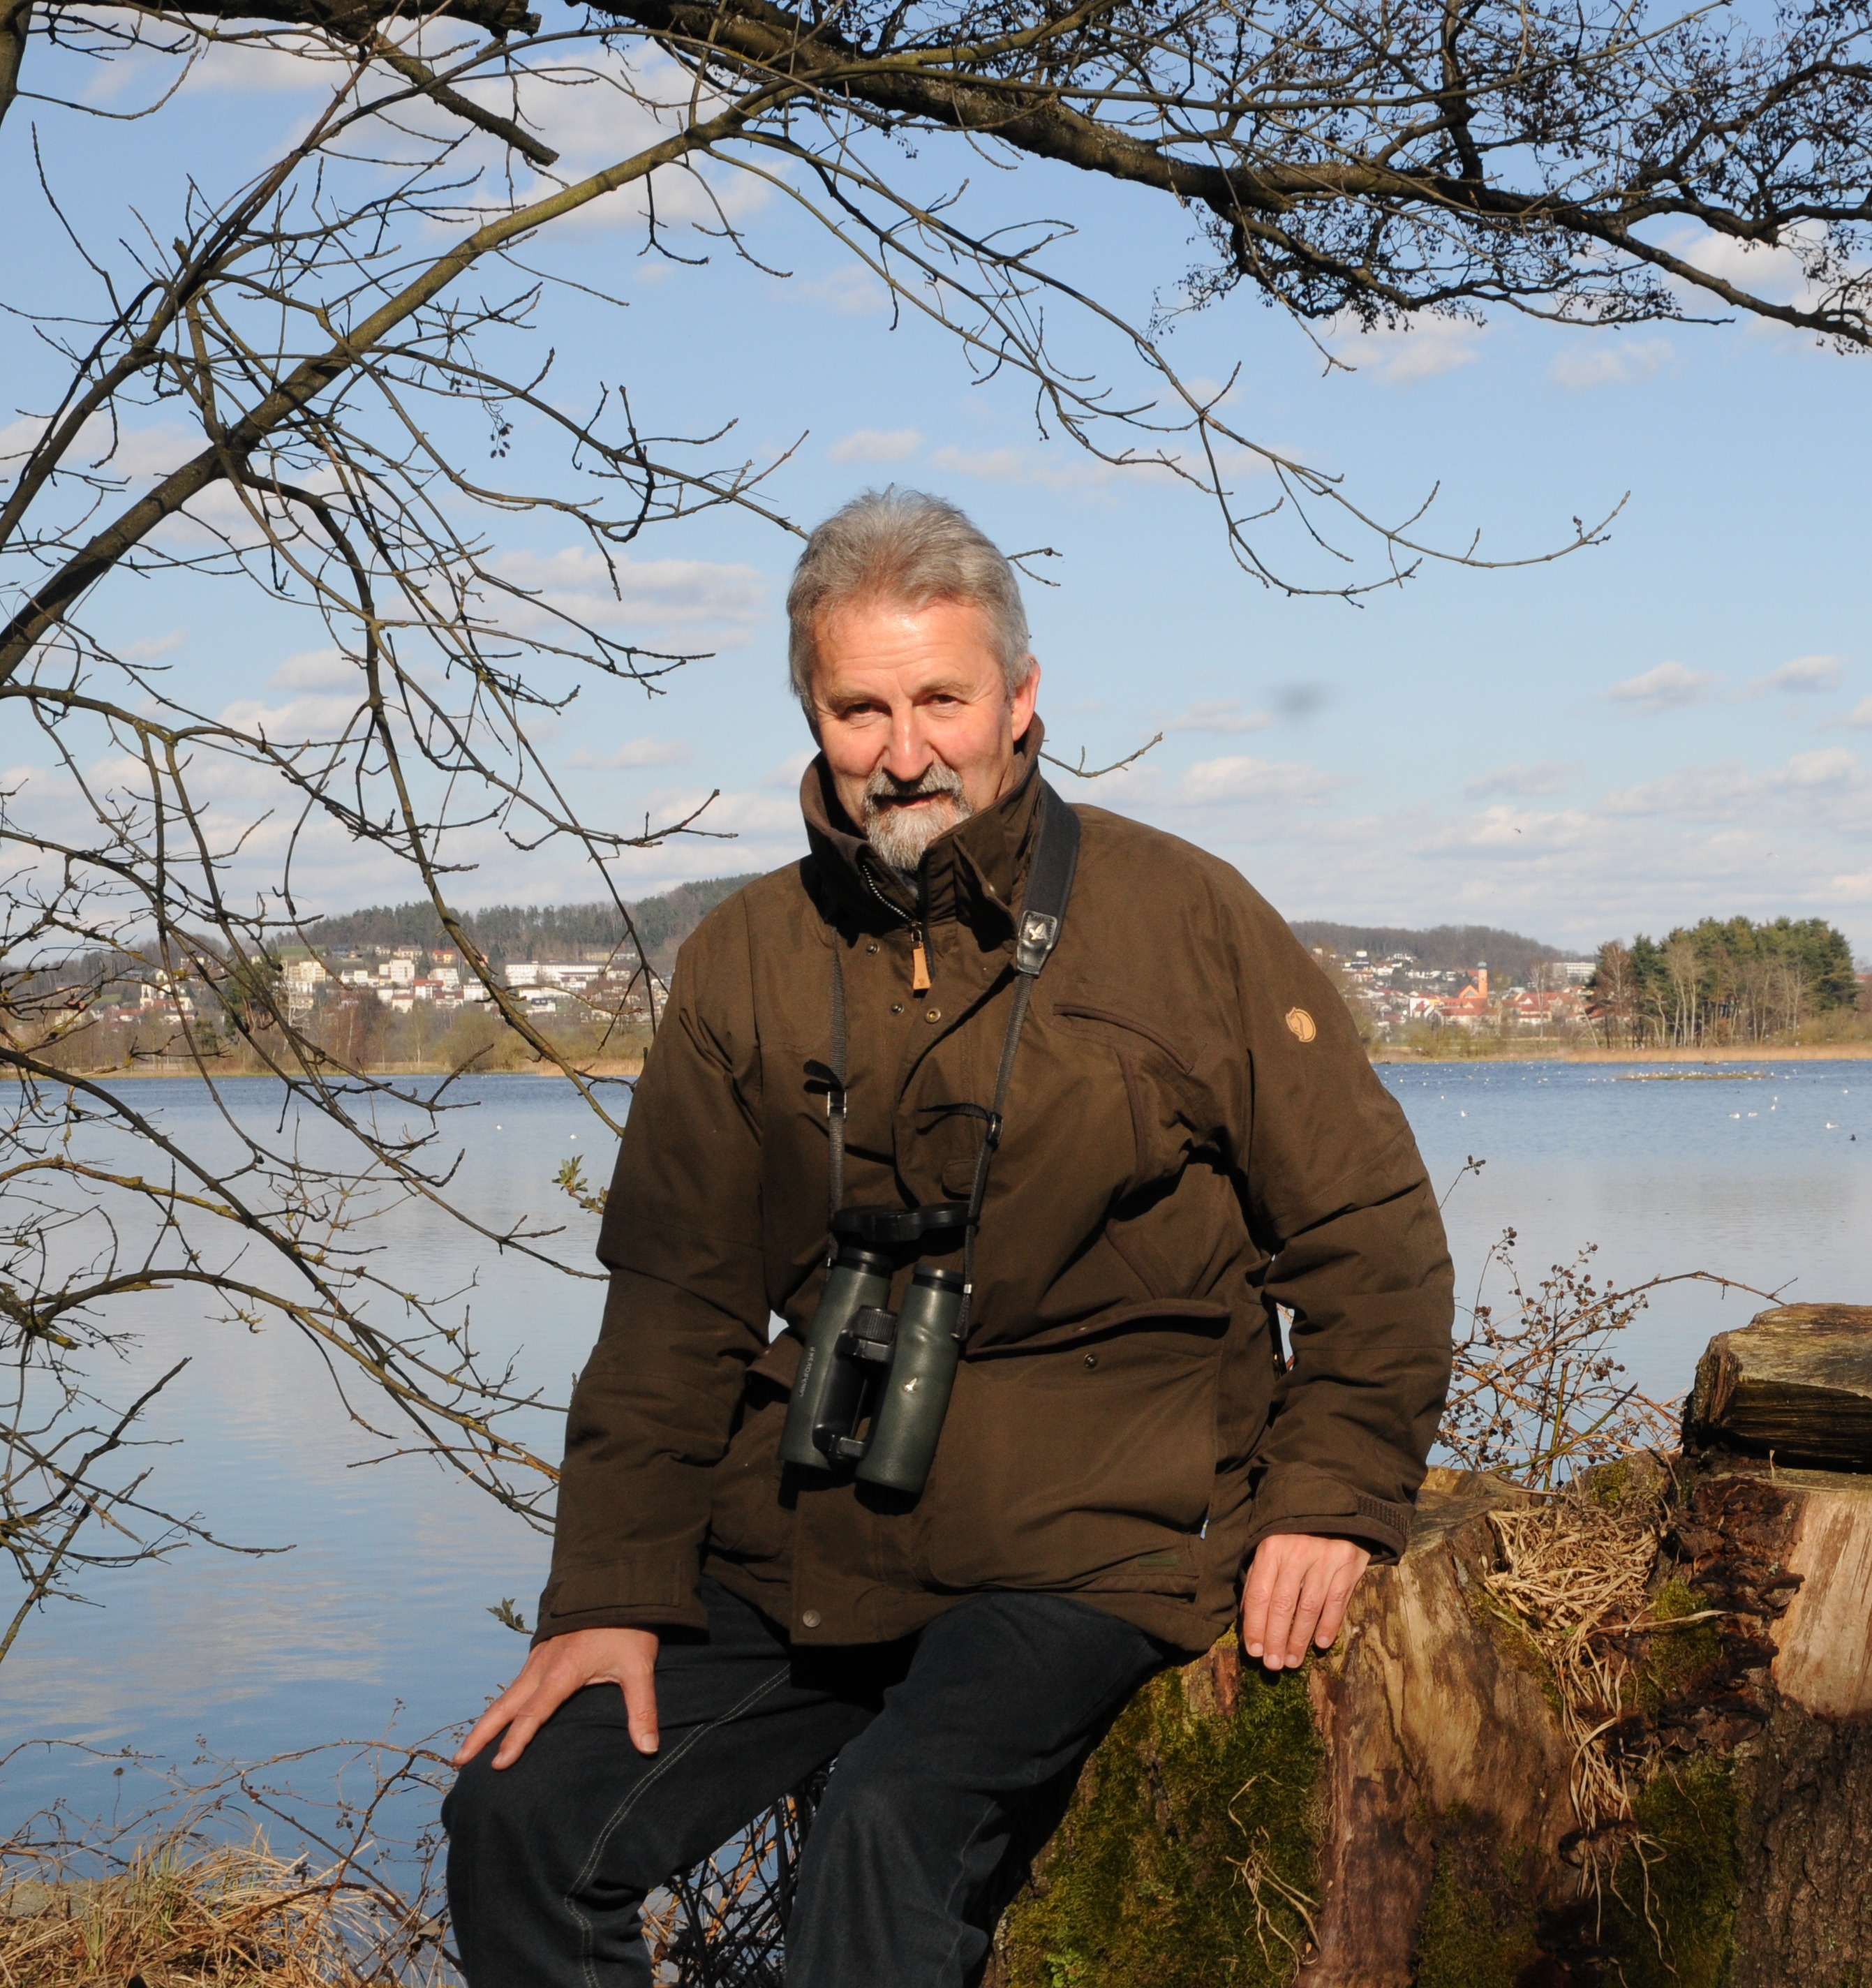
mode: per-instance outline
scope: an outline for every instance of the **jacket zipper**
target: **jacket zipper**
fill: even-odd
[[[918,911],[914,915],[905,911],[884,894],[867,867],[863,871],[865,884],[876,901],[907,924],[911,943],[912,972],[911,991],[917,995],[929,992],[932,984],[928,968],[921,881],[918,886]]]

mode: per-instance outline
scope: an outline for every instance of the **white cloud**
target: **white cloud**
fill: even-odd
[[[1872,695],[1864,699],[1848,713],[1837,722],[1842,725],[1857,729],[1872,729]]]
[[[517,551],[501,556],[495,567],[500,576],[539,597],[538,619],[548,607],[596,627],[644,631],[677,631],[718,642],[744,642],[767,613],[767,576],[751,566],[671,559],[640,561],[616,555],[609,562],[590,548],[567,548],[549,554]],[[524,607],[514,619],[528,618]]]
[[[789,293],[820,305],[842,316],[880,314],[889,307],[890,293],[885,285],[867,267],[855,263],[845,265],[820,277],[794,279],[789,287]]]
[[[1578,769],[1571,764],[1545,761],[1538,762],[1512,762],[1482,775],[1467,783],[1464,790],[1465,797],[1474,800],[1495,794],[1529,797],[1554,794],[1565,787]]]
[[[786,758],[758,783],[763,788],[781,788],[792,793],[798,789],[806,769],[817,754],[817,747],[809,745]]]
[[[333,691],[353,688],[362,681],[358,667],[336,648],[329,647],[296,654],[284,661],[268,678],[269,688],[301,691]]]
[[[1264,711],[1246,711],[1240,700],[1225,700],[1198,704],[1164,722],[1162,728],[1167,732],[1196,732],[1228,735],[1248,734],[1265,729],[1275,722],[1271,714]]]
[[[263,734],[276,745],[303,740],[329,739],[343,735],[363,704],[361,678],[357,688],[350,695],[306,694],[274,705],[255,698],[236,700],[225,706],[220,714],[221,722],[235,732]]]
[[[199,432],[171,422],[114,432],[108,419],[100,415],[86,421],[66,447],[61,461],[68,467],[136,478],[164,475],[202,448],[204,439]],[[21,417],[0,428],[0,479],[9,480],[17,475],[21,459],[35,447],[49,425],[42,417]]]
[[[520,79],[517,100],[522,120],[561,155],[551,172],[530,176],[517,190],[520,201],[532,201],[659,142],[694,113],[706,117],[723,100],[705,89],[698,100],[688,73],[664,56],[614,49],[594,56],[583,51],[561,66],[542,66]],[[738,222],[764,208],[773,195],[770,184],[723,158],[694,164],[674,164],[590,203],[552,223],[553,238],[606,231],[642,222],[649,211],[653,194],[658,225],[719,226],[722,216]],[[507,79],[487,78],[458,86],[504,116],[514,113],[515,96]],[[400,103],[397,115],[404,120],[421,114],[417,107]],[[490,154],[498,150],[498,140],[478,140]],[[651,259],[640,269],[671,268]]]
[[[1014,447],[971,451],[946,445],[934,451],[930,459],[932,468],[995,482],[1059,489],[1108,484],[1117,473],[1113,466],[1091,456],[1054,456],[1035,448]]]
[[[1702,701],[1718,680],[1714,673],[1694,670],[1677,661],[1667,661],[1650,671],[1616,685],[1603,694],[1609,700],[1625,705],[1645,715],[1683,708]]]
[[[1805,223],[1785,229],[1782,244],[1772,246],[1739,241],[1732,237],[1689,227],[1665,238],[1664,246],[1690,265],[1769,303],[1789,305],[1809,312],[1820,308],[1830,293],[1837,294],[1840,279],[1863,281],[1870,272],[1865,262],[1850,262],[1826,286],[1810,282],[1803,269],[1799,249],[1805,245],[1820,245],[1823,232],[1817,224]],[[1750,336],[1793,349],[1812,350],[1816,340],[1812,331],[1747,313],[1745,327]],[[1732,309],[1721,299],[1693,284],[1678,281],[1674,286],[1688,308],[1701,314]]]
[[[1813,750],[1792,756],[1778,778],[1781,785],[1796,788],[1848,788],[1861,784],[1863,777],[1857,755],[1844,747]]]
[[[349,64],[333,56],[329,46],[310,36],[297,46],[270,36],[260,46],[223,42],[213,44],[193,63],[181,87],[184,93],[221,90],[239,93],[242,96],[331,89],[343,81]]]
[[[1233,756],[1195,762],[1179,777],[1164,800],[1166,806],[1194,808],[1245,803],[1270,803],[1286,806],[1316,806],[1323,804],[1343,783],[1337,778],[1304,762],[1269,761],[1246,756]]]
[[[181,648],[188,634],[187,628],[177,628],[159,637],[143,638],[117,647],[113,653],[123,661],[134,663],[151,661]]]
[[[1693,227],[1668,236],[1664,246],[1683,261],[1705,272],[1775,303],[1799,302],[1807,286],[1799,257],[1792,247],[1755,244]],[[1681,286],[1684,295],[1709,306],[1709,294],[1692,286]]]
[[[114,472],[133,478],[164,476],[201,451],[205,444],[201,434],[174,424],[164,424],[123,433],[109,465]]]
[[[887,464],[905,461],[915,455],[924,441],[921,434],[913,428],[888,431],[867,428],[854,431],[833,445],[828,452],[830,461],[850,464]]]
[[[1611,346],[1597,340],[1583,341],[1558,356],[1549,367],[1550,376],[1558,385],[1573,391],[1583,391],[1610,385],[1629,384],[1652,377],[1671,361],[1674,351],[1668,341],[1661,337],[1641,340],[1627,339]]]
[[[687,741],[641,737],[625,742],[609,753],[599,753],[583,747],[568,755],[564,762],[568,768],[612,770],[621,770],[679,764],[692,756],[693,749]]]
[[[1830,692],[1839,688],[1845,666],[1842,658],[1828,654],[1813,654],[1795,658],[1749,683],[1749,689],[1759,695],[1776,692],[1796,696]]]
[[[1469,320],[1424,316],[1391,327],[1377,326],[1369,331],[1348,329],[1330,341],[1333,355],[1343,364],[1390,385],[1408,385],[1434,377],[1475,362],[1485,328]]]

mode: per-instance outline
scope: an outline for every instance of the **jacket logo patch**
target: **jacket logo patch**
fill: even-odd
[[[1307,1043],[1315,1040],[1317,1033],[1316,1024],[1310,1013],[1303,1008],[1295,1006],[1286,1012],[1285,1019],[1287,1027],[1300,1043]]]

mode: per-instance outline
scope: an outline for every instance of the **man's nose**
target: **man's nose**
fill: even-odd
[[[894,779],[905,784],[919,780],[929,769],[934,756],[923,732],[918,712],[914,705],[892,714],[889,742],[883,763],[886,770]]]

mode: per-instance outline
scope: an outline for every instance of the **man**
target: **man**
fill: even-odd
[[[802,1861],[786,1954],[789,1988],[933,1988],[971,1980],[985,1956],[994,1876],[1022,1804],[1069,1775],[1139,1682],[1239,1623],[1245,1650],[1276,1670],[1330,1642],[1367,1560],[1400,1552],[1447,1382],[1452,1277],[1436,1204],[1403,1115],[1372,1073],[1340,1000],[1276,913],[1229,867],[1171,837],[1094,808],[1067,810],[1039,779],[1039,677],[1012,568],[958,510],[892,490],[857,499],[812,536],[789,592],[792,679],[820,752],[802,783],[809,854],[718,908],[686,945],[623,1138],[598,1249],[613,1277],[600,1340],[572,1402],[553,1564],[526,1666],[468,1736],[448,1813],[454,1922],[472,1988],[647,1984],[640,1902],[817,1767],[836,1760]],[[883,1259],[895,1308],[920,1249],[968,1266],[966,1334],[934,1459],[920,1493],[779,1459],[790,1396],[826,1278],[833,1207],[926,1210],[974,1201],[980,1215],[965,1253],[952,1229]],[[1075,822],[1077,864],[1056,928],[1036,918],[1029,888],[1054,897]],[[1292,1359],[1282,1359],[1276,1308],[1292,1312]]]

